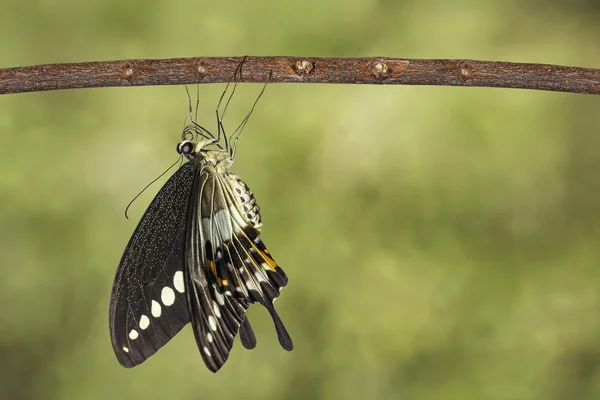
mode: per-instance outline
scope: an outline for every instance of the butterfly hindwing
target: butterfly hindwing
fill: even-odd
[[[152,201],[135,230],[122,256],[115,278],[111,295],[109,321],[112,345],[118,360],[124,367],[132,367],[143,362],[165,344],[190,321],[190,317],[185,294],[184,263],[185,218],[187,214],[189,195],[197,169],[197,164],[188,162],[181,167],[165,184]]]
[[[214,199],[215,193],[214,179],[202,169],[194,183],[193,193],[197,193],[198,197],[193,199],[189,209],[188,220],[185,261],[186,265],[186,285],[189,289],[188,298],[192,324],[196,341],[202,357],[207,367],[214,372],[220,369],[227,359],[241,324],[243,329],[242,340],[244,347],[251,348],[255,347],[256,341],[253,331],[244,316],[250,303],[245,298],[237,298],[219,290],[217,283],[218,279],[227,279],[228,274],[227,270],[217,271],[215,246],[219,246],[216,229],[225,229],[212,227],[212,221],[204,221],[202,207],[210,206]],[[217,235],[212,240],[216,242],[214,247],[210,239],[213,234]],[[219,262],[219,269],[223,268]]]
[[[251,302],[257,302],[263,305],[269,312],[274,322],[280,344],[285,349],[289,351],[293,350],[293,343],[284,325],[274,307],[274,301],[280,296],[280,291],[287,283],[287,277],[282,269],[276,263],[258,236],[258,231],[251,226],[241,227],[234,222],[236,233],[233,240],[236,251],[243,261],[240,265],[240,272]]]
[[[236,175],[230,173],[215,176],[215,187],[213,199],[210,203],[214,208],[204,216],[219,214],[208,227],[211,228],[213,242],[220,241],[220,245],[216,246],[215,258],[220,258],[221,253],[225,254],[225,266],[229,274],[228,278],[234,280],[224,284],[217,279],[217,285],[223,293],[231,292],[233,296],[247,298],[250,303],[258,302],[267,308],[273,319],[281,346],[290,351],[293,347],[292,342],[274,307],[274,301],[280,295],[280,291],[287,283],[287,277],[283,271],[272,258],[268,250],[259,237],[260,215],[252,193],[245,183]],[[215,237],[214,232],[219,233]]]
[[[255,335],[245,314],[250,303],[259,302],[269,310],[274,321],[280,342],[285,349],[289,350],[293,348],[292,342],[273,305],[287,279],[283,271],[275,262],[258,236],[258,232],[242,214],[236,201],[227,175],[220,173],[210,166],[203,166],[192,190],[199,197],[190,204],[186,244],[187,285],[190,289],[189,298],[193,329],[200,352],[208,368],[214,372],[224,364],[228,357],[238,330],[244,347],[253,348],[256,344]]]
[[[250,324],[247,315],[242,322],[239,329],[240,333],[240,340],[242,344],[246,349],[250,350],[255,348],[257,343],[255,335],[251,325]]]

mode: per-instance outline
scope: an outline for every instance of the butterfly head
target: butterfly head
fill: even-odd
[[[194,158],[194,157],[197,153],[196,148],[196,144],[193,142],[189,140],[183,140],[177,144],[176,151],[177,149],[178,154],[184,156],[189,159]]]
[[[219,148],[216,149],[210,145],[215,145],[215,139],[204,138],[197,142],[189,140],[183,140],[177,144],[177,151],[180,155],[184,156],[189,160],[195,159],[214,166],[221,166],[225,168],[229,168],[233,162],[233,160],[227,151]]]

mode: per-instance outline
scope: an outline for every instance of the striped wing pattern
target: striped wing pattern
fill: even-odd
[[[260,227],[253,213],[244,212],[245,205],[234,192],[235,182],[241,182],[236,176],[227,172],[220,172],[213,166],[203,165],[194,183],[193,193],[197,193],[198,197],[191,200],[188,216],[186,244],[186,284],[194,333],[202,358],[209,369],[214,372],[221,368],[227,359],[239,329],[242,343],[247,348],[253,348],[256,343],[253,331],[244,313],[251,303],[259,303],[266,307],[274,321],[280,343],[285,350],[292,350],[293,344],[273,305],[281,290],[287,283],[287,276],[274,260],[258,236]],[[253,201],[252,193],[248,190],[241,194],[248,201]]]

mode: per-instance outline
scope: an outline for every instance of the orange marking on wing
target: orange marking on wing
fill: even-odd
[[[275,268],[278,266],[276,262],[270,256],[267,250],[263,251],[260,251],[259,249],[259,253],[263,258],[272,270],[275,271]]]
[[[218,278],[218,284],[222,286],[224,286],[228,285],[228,281],[229,280],[225,279]]]

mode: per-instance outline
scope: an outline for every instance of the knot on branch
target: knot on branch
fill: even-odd
[[[308,60],[297,60],[295,64],[294,69],[297,74],[303,76],[309,75],[312,72],[314,68],[314,63]]]
[[[390,68],[389,67],[386,63],[380,62],[376,62],[373,67],[372,71],[373,75],[377,78],[383,78],[388,76],[390,72]]]
[[[457,68],[459,78],[463,81],[466,81],[471,78],[472,70],[472,68],[470,64],[466,61],[462,61],[458,63]]]
[[[130,82],[134,80],[135,74],[135,65],[132,61],[129,61],[125,62],[122,68],[122,74],[123,78]]]

